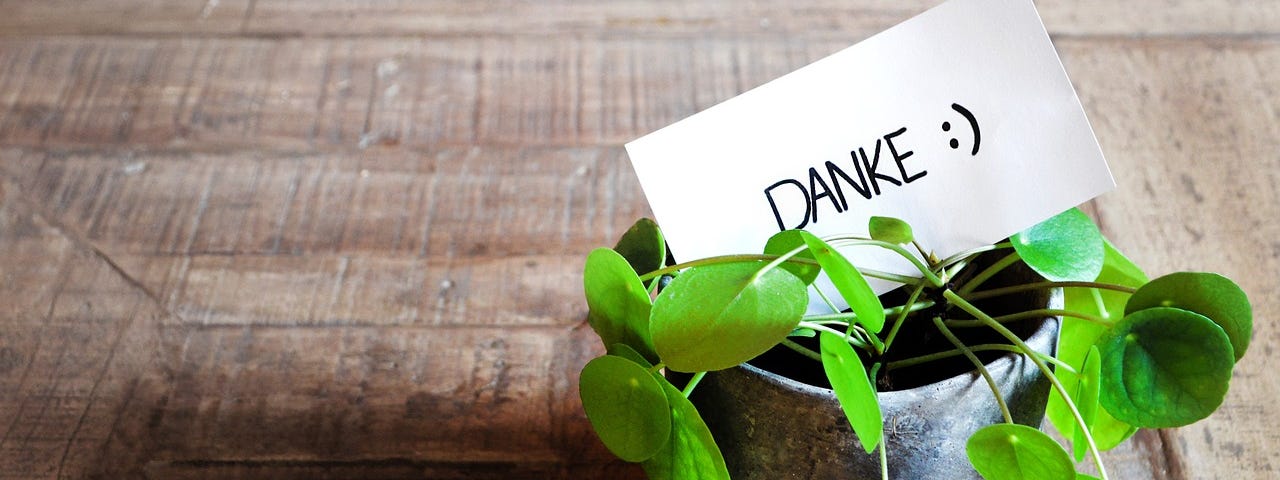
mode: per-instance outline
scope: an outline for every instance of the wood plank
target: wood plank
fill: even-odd
[[[0,11],[6,12],[0,19],[0,33],[5,34],[29,34],[68,33],[85,34],[158,33],[185,34],[198,33],[235,32],[245,24],[252,0],[187,0],[183,1],[139,0],[88,2],[76,0],[50,0],[44,1],[0,0]]]
[[[34,202],[124,265],[186,323],[204,325],[574,325],[586,318],[583,304],[565,300],[580,297],[582,252],[610,243],[647,209],[619,149],[517,149],[440,150],[431,156],[388,151],[356,157],[344,155],[103,154],[99,153],[29,154],[10,149],[1,172],[11,175]],[[273,292],[264,303],[261,292]]]
[[[476,144],[534,146],[620,145],[846,46],[841,42],[794,39],[781,42],[746,39],[613,39],[564,41],[537,37],[487,38],[469,39],[172,40],[0,39],[0,72],[0,140],[4,145],[55,148],[119,145],[204,151],[246,147],[290,150],[391,148],[396,146],[429,149]],[[1158,95],[1200,95],[1195,92],[1170,91],[1189,70],[1197,73],[1192,78],[1228,92],[1241,84],[1218,70],[1193,70],[1224,56],[1255,85],[1262,84],[1258,72],[1274,71],[1280,42],[1268,40],[1232,41],[1062,39],[1056,44],[1096,123],[1116,118],[1134,123],[1114,126],[1118,133],[1146,121],[1116,107],[1163,100]],[[1146,91],[1114,89],[1126,80],[1117,67],[1152,80]],[[1255,115],[1257,110],[1242,110],[1215,114],[1228,116]]]
[[[145,473],[186,477],[204,472],[253,470],[252,476],[323,474],[399,478],[424,474],[439,478],[463,478],[472,472],[490,478],[575,478],[605,474],[634,479],[637,469],[614,462],[594,438],[577,402],[576,375],[584,362],[601,351],[586,328],[500,329],[453,329],[446,336],[436,329],[190,327],[173,320],[150,293],[110,263],[85,240],[44,220],[8,181],[0,189],[0,256],[16,289],[1,288],[0,353],[0,465],[5,465],[2,478],[138,477]]]
[[[179,151],[33,151],[17,149],[0,150],[0,174],[8,175],[41,206],[111,253],[297,256],[320,253],[351,255],[390,254],[413,258],[452,259],[552,255],[611,242],[637,218],[647,213],[642,194],[621,148],[466,147],[421,151],[391,150],[324,153],[256,152],[194,153]]]
[[[1097,200],[1100,224],[1119,246],[1154,276],[1180,270],[1215,271],[1233,278],[1247,292],[1254,306],[1254,344],[1236,367],[1232,387],[1222,408],[1206,421],[1160,434],[1167,478],[1270,478],[1279,459],[1274,452],[1280,441],[1273,422],[1276,406],[1270,400],[1280,391],[1280,380],[1272,373],[1280,364],[1275,346],[1280,334],[1271,320],[1280,316],[1280,282],[1273,273],[1280,268],[1280,226],[1274,221],[1280,207],[1280,122],[1279,51],[1247,49],[1235,43],[1216,43],[1194,55],[1159,49],[1130,52],[1108,63],[1115,72],[1122,72],[1109,87],[1144,94],[1105,100],[1099,89],[1080,90],[1087,107],[1117,115],[1091,115],[1119,185],[1117,191]],[[1175,69],[1195,74],[1174,74]]]
[[[399,0],[352,2],[340,0],[311,0],[303,2],[284,0],[191,0],[164,3],[154,0],[118,0],[86,3],[73,0],[30,2],[7,0],[0,3],[7,15],[0,19],[0,34],[188,34],[291,36],[340,36],[522,34],[552,35],[606,32],[622,36],[653,35],[795,34],[840,36],[852,39],[865,38],[941,2],[937,0],[846,2],[835,0],[813,0],[801,3],[742,3],[729,0],[679,1],[614,0],[606,2],[559,0],[535,2],[454,2]],[[1099,35],[1275,34],[1280,23],[1280,8],[1272,2],[1203,2],[1191,0],[1152,0],[1121,2],[1100,0],[1036,2],[1052,34]]]
[[[632,40],[590,42],[516,38],[393,40],[362,39],[284,40],[106,40],[38,38],[0,40],[0,63],[12,66],[0,72],[0,140],[7,145],[52,146],[123,145],[203,149],[245,145],[295,149],[339,146],[353,148],[408,146],[426,148],[479,143],[525,145],[617,145],[686,116],[838,49],[839,45],[799,45],[789,42],[746,42],[745,48],[733,40],[666,40],[655,46]],[[692,97],[688,86],[716,93]],[[707,72],[707,76],[691,77],[691,72]]]

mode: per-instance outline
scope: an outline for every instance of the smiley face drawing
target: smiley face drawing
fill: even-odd
[[[951,108],[965,118],[970,125],[973,133],[973,145],[971,151],[971,156],[976,156],[980,148],[981,136],[980,129],[975,117],[968,109],[957,103],[952,103]],[[950,139],[949,144],[952,149],[958,149],[960,146],[960,141],[954,137]],[[951,131],[952,127],[950,122],[944,121],[940,127],[945,132]]]

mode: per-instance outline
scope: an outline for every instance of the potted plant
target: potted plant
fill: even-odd
[[[872,217],[866,237],[847,235],[822,239],[801,230],[783,231],[768,240],[761,253],[706,258],[672,265],[657,224],[642,218],[611,248],[596,249],[587,258],[583,277],[590,322],[609,352],[589,362],[580,373],[580,393],[586,415],[606,447],[623,460],[640,463],[652,479],[745,478],[850,478],[944,478],[1041,479],[1108,478],[1099,451],[1114,447],[1139,429],[1187,425],[1210,415],[1224,400],[1234,363],[1246,352],[1253,327],[1247,296],[1230,279],[1211,273],[1179,272],[1151,280],[1106,240],[1086,215],[1073,208],[1001,242],[940,259],[914,240],[910,226],[897,218]],[[882,248],[900,255],[919,270],[919,278],[858,267],[838,249]],[[850,309],[827,314],[805,314],[818,275],[828,278]],[[1050,420],[1069,442],[1071,452],[1038,429],[1047,405]],[[866,277],[895,282],[903,287],[882,297],[875,294]],[[1075,463],[1091,456],[1098,477],[1077,473]],[[922,379],[901,373],[913,369],[935,374]]]

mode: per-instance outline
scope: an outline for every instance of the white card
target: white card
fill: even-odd
[[[803,228],[817,235],[866,234],[868,218],[875,215],[901,218],[912,224],[917,241],[942,257],[1000,240],[1113,188],[1114,182],[1079,101],[1030,0],[952,0],[855,45],[625,145],[653,211],[677,261],[727,254],[759,253],[768,238],[782,229]],[[856,247],[842,250],[857,266],[920,276],[906,260],[874,247]],[[872,282],[880,293],[893,285]]]

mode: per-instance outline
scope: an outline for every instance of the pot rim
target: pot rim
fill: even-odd
[[[877,396],[886,400],[891,400],[897,397],[913,398],[933,392],[949,390],[969,385],[978,378],[977,368],[939,381],[908,389],[877,392]],[[740,368],[749,374],[753,374],[773,386],[809,395],[835,398],[833,389],[815,386],[753,366],[748,363],[743,363],[733,368]],[[1047,343],[1047,350],[1036,349],[1042,353],[1056,355],[1056,336],[1059,332],[1061,324],[1061,316],[1046,316],[1041,318],[1041,324],[1033,333],[1024,340],[1034,348],[1040,343]],[[983,365],[990,371],[1002,371],[1013,367],[1013,362],[1024,354],[1014,352],[1009,352]],[[1063,292],[1059,287],[1049,291],[1048,304],[1061,306]]]

